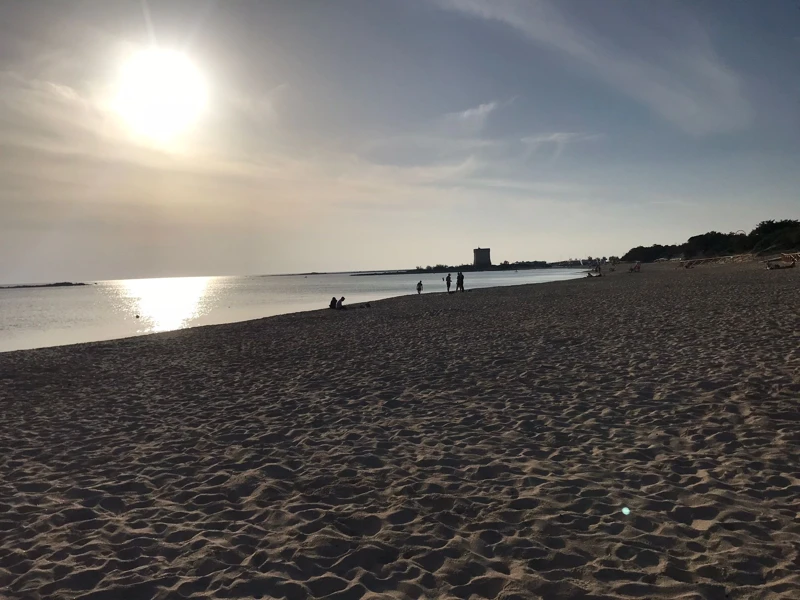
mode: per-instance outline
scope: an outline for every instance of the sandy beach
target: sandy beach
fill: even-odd
[[[268,598],[350,600],[385,598],[594,599],[800,599],[800,269],[768,272],[759,265],[706,267],[689,270],[645,265],[642,273],[455,294],[406,297],[372,303],[372,309],[313,312],[94,344],[0,354],[0,597],[14,599]]]

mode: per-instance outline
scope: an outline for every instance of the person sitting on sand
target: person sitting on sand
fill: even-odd
[[[345,310],[348,308],[343,305],[345,298],[343,295],[338,301],[336,305],[336,309],[339,310]]]
[[[332,309],[336,309],[337,307],[337,300],[335,296],[333,296],[329,304],[329,308]]]
[[[419,295],[423,290],[423,284],[421,280],[417,283],[416,289]]]

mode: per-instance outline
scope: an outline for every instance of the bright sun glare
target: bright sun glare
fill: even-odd
[[[186,56],[178,52],[160,49],[147,49],[134,54],[122,67],[116,97],[116,109],[126,122],[136,133],[161,141],[168,141],[194,124],[205,108],[207,92],[206,85],[201,73]]]

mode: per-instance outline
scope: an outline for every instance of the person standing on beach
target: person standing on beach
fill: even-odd
[[[464,276],[462,272],[458,272],[456,280],[457,284],[456,291],[464,291]]]
[[[445,281],[446,281],[447,292],[450,293],[451,283],[452,281],[451,276],[448,272],[448,274]]]
[[[418,294],[421,294],[423,290],[423,284],[421,280],[420,280],[417,285],[416,287]]]

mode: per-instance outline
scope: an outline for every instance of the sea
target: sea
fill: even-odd
[[[244,321],[282,314],[327,308],[332,297],[346,296],[345,304],[355,304],[416,293],[416,283],[422,279],[425,294],[442,292],[446,289],[442,274],[385,274],[365,276],[344,273],[280,276],[184,277],[90,282],[86,286],[22,288],[0,287],[0,352],[80,343],[130,337],[191,327]],[[465,288],[472,289],[539,283],[582,277],[584,273],[575,269],[543,269],[535,270],[466,273]]]

